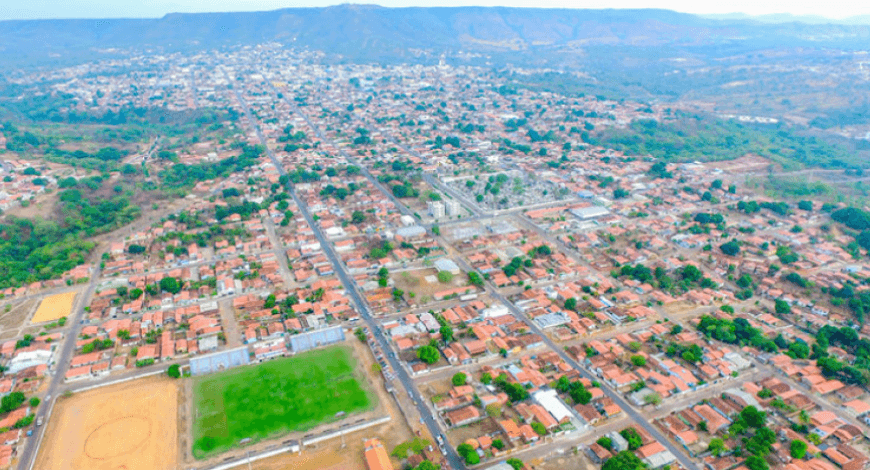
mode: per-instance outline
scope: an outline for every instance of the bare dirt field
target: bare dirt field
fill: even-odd
[[[174,470],[177,464],[176,409],[178,384],[171,379],[164,377],[137,380],[75,394],[69,398],[59,398],[48,425],[35,468],[59,470]]]
[[[27,316],[34,308],[36,304],[36,299],[28,299],[23,301],[11,301],[5,304],[0,310],[0,341],[14,338],[18,336]]]
[[[592,470],[597,468],[582,452],[574,453],[566,450],[565,454],[549,456],[549,458],[537,458],[525,463],[534,470],[561,470],[567,468],[572,468],[580,470]]]
[[[30,323],[39,323],[58,320],[62,317],[69,316],[72,309],[73,303],[77,292],[73,291],[49,296],[43,299],[33,317]]]
[[[5,211],[5,215],[10,215],[25,218],[37,218],[50,219],[56,208],[58,200],[57,192],[48,194],[42,194],[36,197],[25,207],[19,204],[14,205]]]

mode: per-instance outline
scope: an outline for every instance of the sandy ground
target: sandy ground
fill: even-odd
[[[547,458],[539,458],[526,462],[527,466],[534,470],[561,470],[568,468],[583,470],[593,470],[597,468],[582,452],[574,453],[570,451],[566,451],[563,455],[554,455]]]
[[[28,315],[33,311],[37,301],[33,299],[28,299],[23,301],[13,300],[3,305],[0,309],[0,341],[3,341],[15,338],[20,335],[20,331],[24,324]]]
[[[59,398],[48,425],[35,468],[61,470],[176,470],[177,453],[176,440],[176,408],[178,383],[166,377],[157,377],[137,380],[76,394],[69,398]]]
[[[54,321],[62,317],[69,316],[76,295],[76,291],[57,294],[44,298],[30,322],[32,323],[40,323],[50,321]]]

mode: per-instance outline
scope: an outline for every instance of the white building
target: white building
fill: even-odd
[[[12,375],[17,373],[22,370],[39,365],[47,365],[49,362],[52,354],[50,350],[37,349],[37,350],[22,352],[16,355],[7,365],[7,374]]]
[[[446,212],[448,216],[456,216],[461,214],[461,205],[458,201],[451,199],[445,201]]]
[[[573,418],[573,414],[567,406],[562,401],[558,396],[557,391],[552,389],[547,390],[539,390],[532,395],[533,400],[541,406],[556,419],[560,423],[566,419],[570,420]]]
[[[445,206],[443,202],[439,201],[427,201],[427,207],[429,214],[436,218],[440,218],[444,217],[445,213]]]

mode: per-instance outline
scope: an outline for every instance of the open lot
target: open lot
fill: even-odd
[[[199,459],[230,449],[245,438],[254,442],[287,432],[305,430],[322,423],[342,418],[341,412],[348,414],[365,410],[375,406],[377,400],[373,392],[362,385],[365,381],[350,348],[341,345],[247,367],[243,367],[198,378],[194,384],[193,456]]]
[[[33,323],[39,323],[58,320],[62,317],[69,316],[76,295],[75,291],[60,294],[56,294],[45,298],[40,304],[31,321]]]
[[[0,340],[4,341],[10,339],[12,339],[20,335],[20,330],[24,324],[27,316],[36,307],[36,300],[32,299],[28,299],[23,301],[13,300],[8,302],[0,308]]]
[[[90,469],[95,470],[170,470],[176,468],[177,454],[177,383],[166,377],[137,380],[76,394],[69,398],[59,398],[48,426],[35,467],[39,469],[68,470]]]

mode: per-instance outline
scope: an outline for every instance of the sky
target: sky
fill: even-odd
[[[870,3],[866,0],[827,0],[823,2],[812,0],[731,0],[723,2],[687,0],[373,0],[353,3],[368,3],[391,7],[420,6],[495,6],[573,8],[660,8],[689,13],[706,14],[744,13],[751,15],[782,13],[819,16],[836,19],[870,14]],[[348,2],[338,0],[106,0],[0,0],[0,20],[17,19],[74,18],[136,18],[159,17],[172,12],[258,11],[292,7],[322,7]]]

